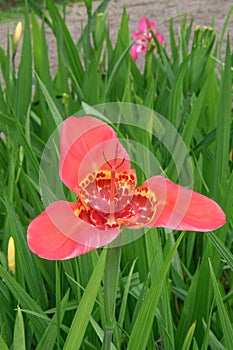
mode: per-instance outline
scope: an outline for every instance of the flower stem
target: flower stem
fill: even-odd
[[[111,344],[113,332],[115,324],[115,308],[117,289],[118,286],[119,268],[121,252],[121,247],[112,248],[108,247],[106,258],[105,270],[104,275],[104,300],[105,322],[106,322],[105,327],[105,332],[102,349],[105,350],[109,350]]]
[[[102,350],[109,350],[111,346],[112,337],[113,333],[113,329],[110,329],[106,328],[105,331],[103,343]]]

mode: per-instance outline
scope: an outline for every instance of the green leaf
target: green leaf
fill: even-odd
[[[204,349],[202,346],[201,350],[208,349],[206,348],[213,350],[226,350],[226,349],[223,345],[221,341],[219,341],[215,335],[209,328],[210,324],[206,325],[204,321],[203,322],[206,333],[205,336],[207,339],[210,347],[208,347],[208,343]]]
[[[192,57],[192,54],[189,54],[183,61],[180,65],[178,69],[172,86],[168,103],[169,103],[168,113],[168,117],[171,122],[176,126],[179,126],[180,121],[181,109],[184,97],[183,96],[183,87],[186,71],[187,73],[189,63]]]
[[[121,304],[119,315],[118,322],[121,328],[123,328],[123,325],[125,317],[127,305],[127,300],[129,292],[131,282],[133,273],[135,267],[136,259],[133,262],[128,275],[127,278],[125,285],[124,292]]]
[[[4,281],[15,298],[24,309],[26,309],[34,311],[34,315],[30,316],[30,320],[36,331],[36,336],[38,340],[41,339],[49,320],[37,303],[32,299],[22,286],[18,283],[16,281],[0,264],[0,276]],[[36,313],[42,317],[35,316]]]
[[[52,80],[50,74],[50,66],[48,54],[48,49],[46,41],[46,37],[44,25],[44,21],[43,20],[42,24],[41,28],[40,28],[34,13],[32,13],[32,31],[34,46],[33,45],[34,63],[34,68],[38,75],[45,84],[48,90],[51,91],[52,89]]]
[[[61,115],[59,110],[56,105],[56,103],[54,97],[49,92],[46,86],[42,81],[37,73],[35,71],[35,75],[40,87],[43,94],[47,102],[53,118],[55,126],[59,126],[63,121],[62,115]]]
[[[118,37],[116,45],[109,63],[108,75],[108,79],[106,89],[106,96],[108,96],[113,88],[114,92],[113,94],[115,97],[113,98],[122,98],[123,94],[125,91],[125,85],[128,84],[124,81],[129,78],[128,67],[130,58],[128,53],[134,42],[129,45],[129,35],[128,18],[125,8],[122,15],[121,24],[118,34]],[[121,39],[124,38],[124,40]]]
[[[200,114],[204,106],[207,90],[208,92],[210,82],[209,78],[205,83],[200,92],[198,96],[194,101],[193,104],[192,109],[190,112],[186,121],[184,129],[182,133],[182,137],[187,146],[188,147],[189,147],[192,139],[195,134],[196,129],[198,120],[200,116]]]
[[[26,349],[25,344],[25,337],[24,322],[22,314],[22,312],[19,306],[18,305],[17,311],[15,324],[14,333],[14,341],[13,346],[14,350],[24,350]]]
[[[50,15],[53,21],[53,27],[56,37],[58,44],[58,49],[63,58],[63,60],[71,70],[74,74],[76,78],[79,83],[83,82],[83,75],[84,73],[78,50],[74,43],[66,25],[55,5],[53,0],[47,0],[47,3]]]
[[[196,325],[196,322],[194,322],[189,329],[187,333],[181,350],[189,350],[192,342],[195,329]]]
[[[141,350],[146,349],[147,344],[152,327],[156,309],[166,276],[169,270],[172,259],[181,241],[184,236],[184,232],[180,234],[180,235],[175,245],[170,252],[164,262],[162,267],[160,271],[155,278],[141,306],[136,319],[134,323],[129,342],[127,350]]]
[[[221,199],[219,188],[226,180],[227,176],[229,172],[228,164],[230,144],[231,113],[232,101],[232,92],[231,88],[232,84],[231,59],[230,42],[228,37],[227,43],[225,63],[225,67],[222,76],[221,83],[220,96],[218,108],[218,116],[216,134],[216,139],[214,157],[212,177],[212,190],[213,198],[218,201]]]
[[[114,248],[107,248],[106,265],[104,277],[104,296],[105,308],[106,322],[106,326],[111,328],[113,325],[115,318],[115,304],[117,291],[119,271],[119,265],[121,253],[121,249],[118,247]]]
[[[79,40],[79,42],[83,41],[83,39],[88,33],[88,29],[89,31],[88,25],[90,26],[91,31],[93,31],[95,29],[96,19],[98,15],[104,13],[106,10],[110,2],[110,0],[103,0],[94,12],[92,16],[89,19],[90,24],[87,24],[83,30]]]
[[[169,278],[167,277],[163,284],[163,286],[157,308],[156,313],[156,317],[158,325],[158,329],[162,339],[162,346],[168,350],[174,350],[174,335],[172,313],[170,302],[170,287]],[[151,281],[153,284],[155,279],[158,273],[159,274],[164,262],[165,257],[170,253],[171,247],[176,243],[173,234],[174,233],[170,233],[167,238],[165,247],[162,247],[161,238],[159,234],[152,229],[145,234],[145,239],[147,246],[147,256],[148,264],[150,268],[151,277]],[[176,265],[176,263],[179,255],[175,253],[172,266]]]
[[[4,197],[4,203],[6,207],[7,211],[7,217],[8,221],[9,229],[15,241],[16,247],[16,255],[17,259],[16,266],[16,272],[19,272],[19,277],[22,283],[26,280],[26,282],[33,297],[40,302],[41,305],[46,306],[47,296],[43,286],[42,279],[40,274],[36,269],[34,257],[29,250],[26,240],[25,230],[24,230],[17,214],[12,206],[9,202],[8,198]]]
[[[232,5],[228,13],[225,21],[223,27],[221,35],[219,42],[219,55],[221,55],[222,51],[222,46],[225,40],[225,34],[230,20],[233,13],[233,7]]]
[[[105,318],[106,324],[105,329],[104,346],[103,344],[104,349],[108,349],[111,343],[112,337],[115,321],[115,313],[116,299],[118,283],[119,272],[119,268],[121,252],[121,248],[117,247],[111,248],[109,247],[107,251],[105,270],[104,277],[104,302]]]
[[[83,340],[90,318],[97,295],[100,287],[100,283],[103,275],[105,263],[106,255],[106,248],[102,252],[94,270],[89,281],[85,291],[80,302],[77,310],[74,317],[63,349],[66,350],[77,350],[81,347]]]
[[[34,174],[38,174],[39,170],[39,163],[37,158],[32,150],[31,146],[26,138],[24,130],[22,125],[19,121],[19,120],[15,118],[8,115],[6,115],[0,111],[0,126],[2,131],[6,132],[10,131],[10,135],[14,142],[18,141],[24,148],[26,157],[28,162],[30,166],[34,170]]]
[[[53,349],[57,338],[57,326],[56,322],[57,316],[57,309],[53,316],[51,321],[48,325],[36,348],[36,350]],[[69,289],[61,301],[60,306],[60,322],[62,322],[66,309],[69,297]]]
[[[209,238],[214,245],[216,249],[217,249],[220,254],[222,258],[224,258],[227,263],[232,270],[233,270],[233,256],[231,252],[219,239],[214,233],[210,232],[206,232],[207,237]]]
[[[103,330],[94,319],[91,315],[90,320],[90,322],[97,335],[101,342],[103,342],[104,336],[104,332]],[[111,343],[110,348],[110,350],[116,350],[116,347],[112,344],[114,343]]]
[[[2,336],[0,334],[0,349],[3,350],[9,350],[9,349],[6,344]]]
[[[215,299],[217,306],[220,320],[224,337],[224,342],[227,349],[229,350],[233,349],[233,331],[231,321],[226,310],[220,293],[215,275],[213,269],[210,259],[209,258],[209,263],[211,278],[214,291]]]

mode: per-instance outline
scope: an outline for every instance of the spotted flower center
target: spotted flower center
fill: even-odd
[[[138,228],[145,225],[153,219],[156,211],[156,199],[154,194],[144,185],[140,187],[136,188],[136,175],[134,170],[115,172],[108,170],[101,170],[89,175],[79,184],[79,193],[77,207],[74,212],[77,217],[94,226],[101,229],[107,229],[121,226],[134,227],[134,226]]]

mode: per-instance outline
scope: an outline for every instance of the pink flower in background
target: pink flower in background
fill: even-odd
[[[225,216],[221,208],[212,200],[198,193],[178,185],[161,176],[154,176],[150,178],[142,185],[137,187],[137,179],[135,170],[131,168],[129,155],[120,142],[115,132],[110,126],[95,118],[87,116],[82,118],[70,117],[65,120],[62,126],[60,138],[60,177],[67,187],[78,196],[76,202],[57,201],[51,204],[38,216],[31,222],[28,228],[28,245],[33,252],[43,258],[57,260],[72,258],[88,252],[111,242],[120,234],[122,225],[132,230],[144,227],[165,227],[178,230],[209,231],[221,227],[225,222]]]
[[[136,40],[136,44],[131,48],[131,55],[134,61],[136,61],[140,54],[143,53],[145,54],[148,48],[149,47],[153,45],[155,50],[156,49],[157,49],[152,35],[150,31],[151,30],[155,35],[157,39],[160,44],[163,44],[164,40],[164,36],[160,33],[156,33],[156,22],[154,21],[150,21],[148,18],[144,17],[139,20],[138,26],[138,30],[137,32],[133,32],[132,35],[133,39]]]

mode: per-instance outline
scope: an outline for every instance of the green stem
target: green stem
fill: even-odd
[[[103,345],[102,349],[105,350],[110,350],[112,338],[113,333],[113,329],[110,329],[106,328],[105,331],[103,343]]]
[[[121,248],[118,247],[114,248],[108,248],[106,258],[105,270],[104,277],[104,298],[105,320],[106,324],[105,327],[105,332],[102,350],[109,350],[111,344],[113,332],[115,324],[115,309],[117,290],[118,285],[119,269],[121,253]]]

